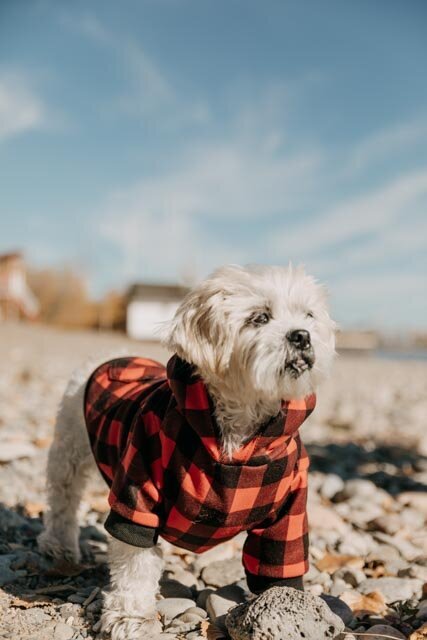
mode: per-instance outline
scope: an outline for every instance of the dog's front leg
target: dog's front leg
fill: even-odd
[[[163,565],[162,553],[158,547],[144,548],[131,546],[116,539],[110,539],[109,562],[111,578],[111,584],[109,590],[104,593],[104,601],[102,617],[102,630],[110,634],[112,640],[134,640],[143,638],[148,640],[151,636],[160,633],[162,628],[156,614],[155,604]]]

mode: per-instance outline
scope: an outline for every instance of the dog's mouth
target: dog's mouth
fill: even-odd
[[[294,379],[298,378],[305,372],[309,370],[313,367],[315,361],[315,357],[314,352],[312,348],[290,355],[287,359],[285,364],[284,371],[290,375]]]

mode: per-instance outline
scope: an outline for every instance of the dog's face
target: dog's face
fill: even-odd
[[[197,367],[202,377],[265,401],[302,397],[312,392],[329,369],[335,352],[334,323],[329,316],[324,288],[300,268],[252,266],[245,268],[232,265],[220,268],[185,297],[168,329],[167,346]]]

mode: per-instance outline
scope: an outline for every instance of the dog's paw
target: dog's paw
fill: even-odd
[[[158,618],[152,612],[151,617],[130,617],[124,611],[105,610],[101,617],[101,629],[103,633],[108,634],[112,640],[150,640],[162,632],[162,626]]]
[[[78,565],[81,560],[81,554],[79,546],[73,541],[65,539],[60,539],[53,535],[48,531],[43,531],[37,538],[38,549],[43,555],[52,560],[55,564]]]

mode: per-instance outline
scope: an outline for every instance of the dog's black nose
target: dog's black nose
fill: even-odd
[[[307,330],[299,329],[295,329],[297,330],[292,330],[288,332],[286,336],[289,342],[295,347],[299,349],[304,350],[311,346],[310,334]]]

